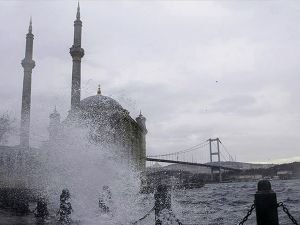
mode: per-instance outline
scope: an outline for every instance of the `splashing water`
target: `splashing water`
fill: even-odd
[[[120,149],[107,149],[90,142],[85,134],[85,130],[81,129],[69,129],[67,137],[48,148],[44,155],[45,166],[44,171],[45,174],[43,184],[51,206],[54,212],[59,204],[59,195],[62,189],[69,188],[71,195],[71,201],[73,209],[72,218],[75,221],[80,221],[80,224],[90,224],[88,225],[99,224],[99,219],[102,224],[126,224],[132,222],[132,218],[137,210],[137,202],[139,198],[139,180],[138,173],[118,153]],[[101,215],[98,203],[104,184],[110,187],[112,195],[111,215]]]
[[[60,204],[60,195],[63,189],[68,188],[71,194],[71,202],[73,210],[71,216],[72,220],[83,225],[104,224],[110,225],[114,224],[130,224],[142,214],[140,204],[142,197],[139,193],[140,189],[140,184],[139,173],[129,162],[122,152],[122,149],[104,147],[89,140],[88,135],[89,130],[80,128],[66,128],[64,137],[53,143],[46,142],[40,149],[30,149],[29,155],[34,156],[34,164],[31,160],[26,163],[26,173],[30,174],[28,177],[29,189],[34,190],[40,195],[47,199],[50,215],[54,216],[57,212]],[[101,213],[99,206],[99,198],[103,191],[103,186],[108,186],[112,194],[112,204],[110,207],[110,213],[106,214]],[[55,220],[58,218],[54,218],[50,220]]]

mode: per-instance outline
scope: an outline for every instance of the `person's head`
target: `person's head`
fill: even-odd
[[[63,188],[62,193],[60,197],[61,199],[65,199],[65,200],[70,198],[70,193],[68,189],[64,189]]]
[[[39,196],[37,200],[38,203],[46,203],[46,199],[44,197],[40,196]]]
[[[109,186],[105,185],[104,185],[102,189],[105,191],[109,190]]]

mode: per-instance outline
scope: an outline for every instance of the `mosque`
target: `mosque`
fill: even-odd
[[[141,113],[134,119],[130,116],[129,112],[125,109],[115,100],[102,94],[99,85],[96,95],[81,99],[81,60],[84,56],[84,50],[81,45],[82,29],[82,22],[80,18],[80,8],[78,3],[76,18],[74,22],[74,39],[73,44],[70,49],[70,54],[73,62],[72,69],[71,98],[71,106],[67,117],[62,121],[60,115],[56,109],[49,115],[49,137],[48,144],[54,143],[63,137],[65,128],[72,126],[88,128],[88,137],[92,142],[96,143],[100,146],[103,145],[116,148],[122,156],[126,156],[129,164],[139,170],[144,170],[145,166],[146,148],[146,136],[147,132],[146,125],[146,119]],[[25,158],[30,158],[30,149],[34,149],[30,145],[30,122],[31,100],[31,86],[32,72],[35,66],[35,62],[33,59],[33,44],[34,36],[32,32],[32,21],[30,20],[29,30],[26,36],[26,42],[25,57],[21,63],[24,69],[21,116],[20,137],[20,145],[11,147],[7,146],[0,146],[0,179],[6,170],[2,168],[12,167],[19,164]]]

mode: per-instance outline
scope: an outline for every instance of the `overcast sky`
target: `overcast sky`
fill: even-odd
[[[238,161],[259,162],[272,162],[287,158],[300,159],[300,107],[299,103],[300,85],[300,2],[284,0],[280,1],[240,1],[93,1],[81,0],[81,18],[83,22],[83,39],[82,46],[85,50],[85,55],[82,61],[82,98],[96,94],[97,85],[101,84],[103,94],[114,98],[130,111],[131,116],[135,118],[141,109],[147,120],[148,133],[147,138],[147,154],[158,154],[181,150],[200,143],[209,138],[219,137],[230,152]],[[55,104],[64,119],[70,107],[70,95],[72,59],[68,52],[73,40],[73,22],[75,18],[77,1],[37,1],[19,1],[0,1],[1,34],[0,39],[1,78],[0,87],[0,112],[8,111],[18,119],[20,115],[23,69],[20,63],[24,56],[26,36],[30,15],[33,19],[34,47],[34,58],[36,65],[33,71],[32,90],[32,142],[35,146],[47,138],[48,117]]]

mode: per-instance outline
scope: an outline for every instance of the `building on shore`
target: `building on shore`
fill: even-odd
[[[139,170],[145,169],[146,147],[146,136],[147,132],[146,123],[146,119],[141,113],[134,119],[130,116],[129,112],[125,109],[115,100],[102,94],[100,87],[96,90],[94,95],[81,100],[81,60],[84,56],[84,50],[81,45],[82,29],[82,22],[80,18],[80,8],[78,3],[76,18],[74,22],[74,39],[73,44],[70,49],[70,53],[73,62],[72,71],[71,98],[71,105],[70,110],[66,119],[62,120],[56,107],[49,117],[49,139],[43,147],[48,146],[63,138],[65,134],[65,129],[71,126],[87,128],[88,132],[87,137],[93,142],[100,146],[105,145],[109,147],[118,149],[119,153],[127,158],[130,165]],[[31,163],[39,160],[29,154],[40,150],[30,147],[30,122],[31,100],[31,88],[32,72],[35,66],[35,62],[33,59],[33,44],[34,36],[31,18],[26,39],[25,57],[21,63],[24,69],[21,118],[20,135],[20,145],[16,146],[0,146],[0,185],[5,175],[12,175],[6,171],[14,171],[15,168],[21,168],[24,164],[42,166],[37,162],[33,164]]]
[[[280,171],[277,171],[277,175],[279,179],[284,180],[291,179],[293,176],[294,175],[292,171],[284,170]]]

